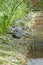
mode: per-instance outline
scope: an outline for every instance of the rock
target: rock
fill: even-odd
[[[24,16],[28,19],[27,20],[31,21],[31,17],[32,18],[30,14],[27,14]]]
[[[34,21],[33,25],[31,25],[31,27],[34,31],[40,33],[38,32],[42,33],[43,31],[43,14],[42,16],[43,12],[37,12],[37,14]]]
[[[23,20],[19,19],[21,20],[16,20],[12,23],[12,27],[19,26],[24,26],[26,22],[26,20]]]
[[[43,12],[37,12],[36,16],[35,16],[34,23],[32,22],[32,23],[30,23],[31,24],[30,29],[31,29],[31,33],[32,34],[30,40],[28,41],[29,43],[28,43],[28,47],[30,50],[33,49],[33,50],[42,50],[43,49],[43,19],[42,18],[43,16],[42,14],[43,14]],[[42,16],[42,17],[41,16]],[[35,51],[34,52],[35,52]]]
[[[10,34],[13,34],[11,35],[15,38],[19,38],[26,35],[27,33],[28,32],[19,27],[14,27],[16,28],[10,27],[7,32]]]

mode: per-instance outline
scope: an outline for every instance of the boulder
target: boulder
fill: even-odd
[[[35,32],[43,32],[43,14],[42,16],[43,12],[37,12],[37,14],[34,21],[33,26],[32,24],[31,28],[34,29]]]
[[[17,38],[21,38],[21,37],[26,35],[28,32],[19,27],[14,27],[16,28],[11,27],[10,28],[9,27],[7,31],[10,35],[11,33],[14,38],[16,37]]]

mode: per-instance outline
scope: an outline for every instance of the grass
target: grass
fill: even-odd
[[[16,65],[18,64],[14,63],[13,62],[6,59],[2,57],[0,57],[0,64],[2,64],[6,62],[6,63],[10,63],[12,65]]]
[[[26,63],[26,59],[25,55],[24,55],[21,53],[24,52],[23,48],[18,45],[16,45],[13,43],[5,44],[7,43],[0,43],[0,65],[9,65],[7,64],[12,65],[20,65],[18,64],[23,65],[27,64]],[[1,40],[0,39],[0,41],[1,41]],[[21,52],[21,51],[22,51],[22,52]]]
[[[3,0],[5,1],[0,0],[0,31],[1,33],[5,33],[7,27],[9,27],[15,19],[20,19],[24,18],[24,16],[27,10],[27,6],[24,2],[19,0],[20,1],[16,0],[17,1],[13,0]]]

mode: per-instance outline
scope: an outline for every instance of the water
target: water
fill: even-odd
[[[40,58],[36,59],[28,59],[28,61],[27,65],[43,65],[43,58]]]

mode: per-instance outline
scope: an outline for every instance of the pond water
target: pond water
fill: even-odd
[[[28,61],[27,65],[43,65],[43,58],[40,58],[36,59],[28,59]]]

